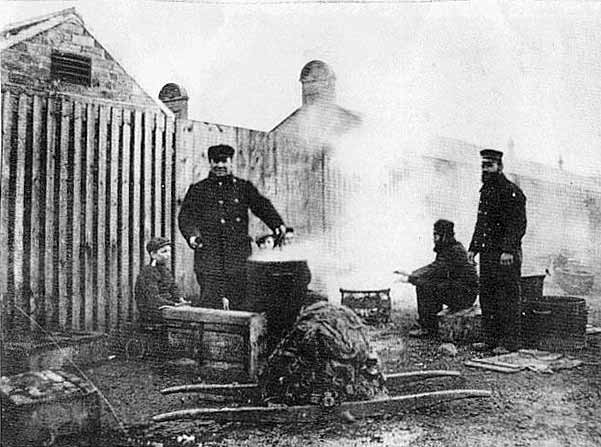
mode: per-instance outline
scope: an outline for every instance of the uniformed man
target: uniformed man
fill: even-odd
[[[520,188],[505,177],[503,173],[502,152],[490,149],[481,150],[482,185],[475,229],[467,256],[472,263],[476,254],[480,255],[480,300],[485,341],[479,348],[487,349],[497,347],[512,350],[519,348],[520,338],[520,282],[522,257],[521,242],[526,230],[526,214],[525,205],[526,199]]]
[[[269,200],[262,195],[251,182],[232,176],[234,148],[227,145],[209,146],[208,153],[210,172],[207,178],[191,186],[184,199],[178,218],[180,231],[190,247],[195,251],[194,269],[201,291],[200,298],[193,301],[193,305],[205,307],[240,309],[245,298],[246,284],[245,262],[251,253],[251,239],[248,234],[249,209],[267,225],[277,235],[285,234],[286,228],[282,219]]]
[[[416,285],[419,330],[410,331],[410,336],[436,336],[438,331],[437,313],[441,311],[443,304],[448,306],[451,311],[456,311],[468,308],[473,305],[477,297],[478,289],[478,278],[476,270],[472,263],[468,262],[467,253],[463,245],[455,239],[453,222],[444,219],[440,219],[435,222],[433,232],[434,250],[436,254],[435,261],[408,274],[398,270],[394,272],[401,275],[401,280]]]

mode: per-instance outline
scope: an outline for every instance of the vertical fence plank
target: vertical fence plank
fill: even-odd
[[[174,122],[172,118],[167,117],[165,127],[165,140],[164,164],[165,168],[164,189],[165,193],[164,208],[165,212],[164,219],[165,226],[164,233],[172,241],[172,254],[171,269],[175,273],[175,261],[177,254],[175,248],[175,228],[174,185],[175,181],[174,168],[175,159],[174,142]]]
[[[42,168],[42,151],[46,151],[43,147],[43,103],[41,98],[37,95],[33,97],[32,158],[31,170],[32,174],[31,191],[31,216],[30,269],[30,282],[32,291],[30,305],[32,317],[37,324],[43,324],[42,318],[43,312],[43,268],[41,252],[44,244],[43,235],[44,215],[43,216],[44,195]]]
[[[10,196],[9,192],[10,186],[10,158],[12,149],[11,139],[13,122],[11,117],[13,105],[13,99],[10,91],[4,91],[2,99],[2,148],[0,190],[0,223],[1,227],[0,236],[0,247],[8,247],[9,210]],[[3,332],[9,328],[12,312],[9,306],[8,274],[9,264],[9,253],[6,248],[0,251],[0,293],[2,297],[1,307]]]
[[[143,130],[142,113],[137,110],[134,112],[133,132],[130,167],[130,223],[131,233],[130,237],[131,249],[130,261],[132,276],[134,282],[140,270],[143,259],[143,223],[141,211],[143,209],[142,196],[143,185],[141,185],[142,179],[141,175],[143,159],[142,158],[142,149],[144,134]],[[136,307],[133,299],[130,303],[130,318],[136,318]]]
[[[97,187],[98,189],[97,202],[97,229],[96,240],[97,252],[96,256],[97,268],[97,327],[103,331],[106,327],[106,283],[107,279],[105,275],[106,273],[106,194],[107,190],[106,186],[107,156],[107,131],[108,111],[106,105],[99,105],[98,153],[97,155],[98,165]]]
[[[122,296],[120,302],[120,307],[121,325],[126,322],[129,318],[130,311],[129,307],[131,290],[130,257],[131,246],[130,239],[131,228],[129,224],[130,214],[130,151],[132,138],[131,131],[131,116],[132,114],[130,110],[123,110],[123,118],[120,149],[120,176],[119,181],[120,189],[118,193],[119,197],[119,215],[118,242],[119,254],[121,261],[120,270]]]
[[[111,130],[110,160],[110,164],[107,175],[110,191],[110,205],[108,209],[110,216],[107,228],[109,233],[108,258],[108,282],[110,302],[110,328],[115,329],[119,322],[120,314],[119,303],[121,294],[119,288],[121,281],[119,277],[120,272],[119,267],[120,259],[117,239],[118,227],[119,196],[118,198],[119,187],[118,183],[119,177],[119,151],[120,137],[121,117],[122,109],[114,107],[111,110],[111,120],[110,124]]]
[[[93,104],[86,104],[86,120],[85,167],[86,177],[84,185],[85,188],[83,196],[85,200],[85,249],[84,253],[85,279],[84,310],[84,322],[86,331],[90,331],[95,329],[97,296],[96,295],[96,274],[97,270],[96,261],[96,229],[95,224],[96,202],[97,193],[95,188],[96,184],[96,132],[97,106]]]
[[[82,103],[75,102],[73,112],[73,152],[72,157],[73,161],[72,208],[72,263],[71,267],[72,271],[72,290],[71,294],[72,312],[72,328],[76,330],[82,330],[82,320],[83,296],[81,292],[84,281],[82,275],[82,242],[81,238],[82,224],[82,202],[81,198],[83,173],[82,170]]]
[[[55,268],[54,251],[56,234],[55,229],[55,208],[54,204],[55,196],[55,189],[54,185],[55,177],[56,146],[55,142],[56,136],[56,117],[55,112],[56,106],[56,102],[53,98],[48,98],[46,114],[46,132],[45,183],[45,226],[44,233],[45,237],[44,250],[44,271],[45,303],[44,310],[46,327],[51,328],[55,328]]]
[[[153,173],[153,204],[153,222],[152,226],[153,230],[153,236],[165,236],[161,229],[161,225],[163,206],[162,207],[163,181],[162,169],[163,147],[164,117],[163,113],[157,113],[155,116],[155,129],[152,155]]]
[[[25,196],[25,166],[26,144],[27,120],[27,111],[29,99],[24,93],[19,96],[18,111],[17,134],[17,147],[15,165],[15,201],[13,229],[13,268],[15,299],[15,303],[20,309],[17,313],[20,328],[24,328],[24,316],[22,312],[29,314],[29,299],[25,304],[24,297],[26,297],[23,270],[25,261],[24,256],[24,231],[25,209],[24,194]]]
[[[144,135],[143,158],[142,172],[143,180],[142,200],[140,204],[143,221],[143,243],[146,243],[150,238],[154,236],[153,231],[153,216],[154,204],[152,200],[154,192],[152,174],[153,165],[152,152],[153,139],[154,115],[152,112],[147,110],[144,114]]]
[[[61,112],[59,116],[61,120],[60,133],[60,165],[58,181],[60,185],[60,190],[58,198],[59,226],[59,245],[58,243],[59,257],[58,271],[59,279],[58,310],[59,312],[59,327],[64,330],[70,330],[71,314],[71,299],[70,295],[71,283],[71,261],[72,233],[70,228],[69,215],[69,207],[72,197],[70,166],[69,153],[70,155],[70,136],[72,105],[67,99],[63,98],[61,102]]]

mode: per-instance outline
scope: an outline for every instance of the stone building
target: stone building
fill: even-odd
[[[30,332],[29,317],[45,329],[113,331],[136,316],[133,292],[134,281],[147,256],[144,243],[156,235],[171,237],[173,233],[174,147],[174,114],[163,103],[149,95],[105,46],[98,41],[75,9],[71,8],[9,25],[0,31],[2,131],[0,206],[0,247],[0,310],[3,335],[18,336],[19,331]]]
[[[189,97],[185,89],[179,85],[174,83],[168,83],[163,86],[159,93],[159,100],[163,102],[174,113],[176,118],[184,119],[188,119],[188,103]]]
[[[160,109],[167,114],[172,114],[161,102],[156,100],[143,90],[137,82],[92,34],[74,7],[13,24],[0,31],[1,73],[2,89],[14,92],[24,92],[37,94],[49,92],[102,99],[151,108]]]
[[[302,86],[302,102],[300,106],[269,132],[315,143],[326,143],[331,138],[339,136],[361,125],[361,117],[356,113],[339,106],[336,102],[336,77],[334,72],[325,62],[314,60],[309,62],[302,68],[299,79]]]

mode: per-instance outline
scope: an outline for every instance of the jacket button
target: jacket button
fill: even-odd
[[[236,222],[240,222],[241,220],[241,218],[240,217],[236,217]]]
[[[218,202],[221,206],[222,204],[223,206],[224,202],[223,200],[219,200]]]
[[[221,224],[225,224],[226,220],[222,218],[221,221],[220,219]]]

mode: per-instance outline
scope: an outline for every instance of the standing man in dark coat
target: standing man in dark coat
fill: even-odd
[[[260,194],[251,182],[232,176],[234,149],[227,145],[209,146],[208,153],[210,172],[207,178],[190,186],[182,204],[178,219],[180,231],[190,247],[195,251],[194,269],[201,292],[200,299],[194,300],[193,305],[213,308],[240,309],[245,298],[246,286],[245,262],[251,253],[251,239],[248,233],[249,209],[267,225],[277,236],[285,234],[286,229],[282,219],[269,200]]]
[[[447,305],[452,312],[468,308],[475,303],[478,291],[478,277],[475,267],[467,260],[467,253],[463,245],[454,238],[454,223],[440,218],[434,225],[433,237],[436,256],[434,262],[418,269],[409,274],[399,271],[394,272],[406,277],[401,279],[416,286],[419,330],[409,332],[411,336],[437,336],[438,328],[437,313],[441,311],[443,304]]]
[[[482,159],[482,185],[475,229],[469,249],[468,256],[472,263],[476,254],[480,254],[480,301],[482,312],[482,320],[485,339],[484,349],[499,347],[512,351],[520,347],[520,283],[522,258],[521,241],[525,233],[527,224],[525,207],[526,199],[520,188],[505,177],[503,173],[502,152],[490,149],[480,151]]]

